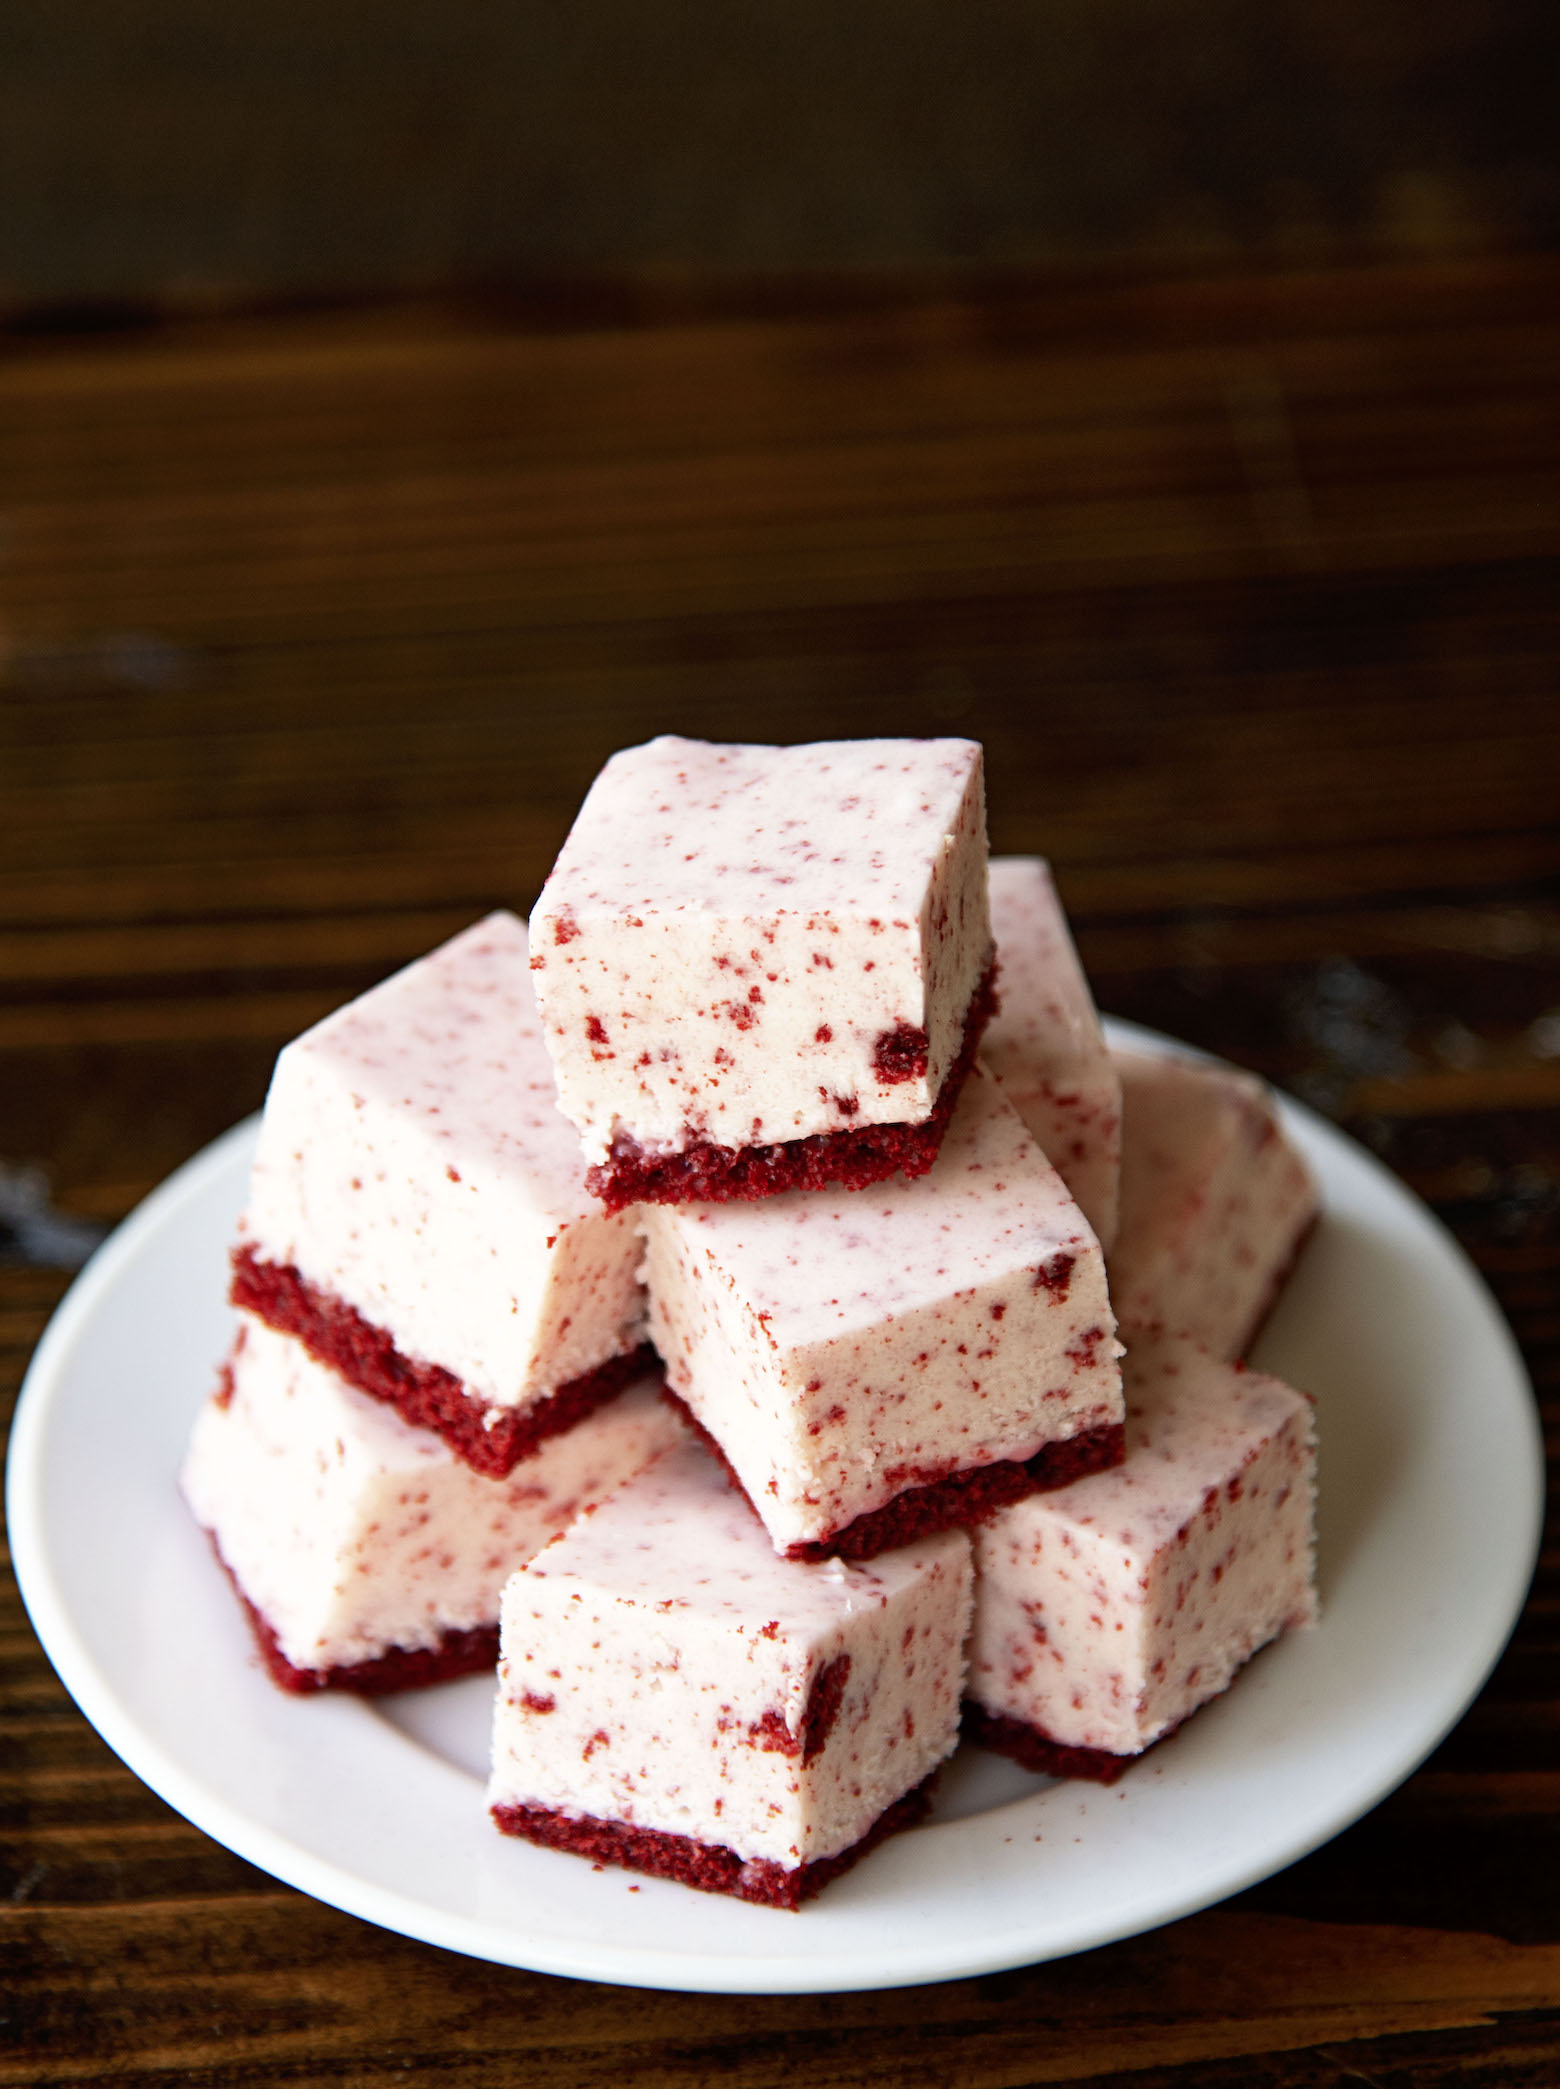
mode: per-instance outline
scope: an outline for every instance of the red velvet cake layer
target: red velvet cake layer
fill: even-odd
[[[768,1859],[743,1859],[731,1849],[671,1833],[615,1821],[565,1815],[545,1808],[513,1804],[496,1805],[491,1812],[499,1829],[548,1848],[576,1853],[598,1862],[670,1880],[701,1890],[779,1908],[796,1909],[890,1835],[920,1822],[928,1811],[935,1775],[890,1805],[860,1841],[836,1855],[788,1869]]]
[[[1004,1460],[943,1475],[910,1486],[879,1509],[855,1519],[825,1539],[789,1546],[785,1558],[816,1563],[834,1557],[863,1561],[949,1528],[970,1526],[1027,1496],[1060,1488],[1088,1474],[1109,1469],[1122,1463],[1125,1453],[1124,1425],[1108,1424],[1045,1447],[1028,1461]],[[717,1455],[740,1492],[741,1485],[719,1445],[675,1392],[663,1385],[662,1396]]]
[[[955,1104],[976,1054],[982,1032],[997,1008],[995,961],[983,975],[967,1009],[959,1054],[945,1077],[930,1117],[917,1124],[891,1123],[818,1134],[792,1141],[737,1148],[697,1140],[675,1154],[649,1155],[631,1138],[616,1139],[609,1159],[587,1170],[586,1185],[613,1212],[632,1204],[751,1201],[793,1190],[816,1190],[835,1183],[857,1189],[902,1172],[911,1178],[926,1173],[934,1163]]]
[[[961,1722],[962,1737],[1016,1760],[1021,1766],[1035,1773],[1070,1779],[1085,1779],[1103,1784],[1114,1783],[1141,1755],[1119,1755],[1105,1750],[1056,1742],[1037,1727],[1004,1714],[993,1713],[966,1699]]]
[[[488,1405],[469,1394],[460,1379],[446,1369],[406,1359],[386,1332],[370,1323],[353,1307],[308,1283],[294,1267],[263,1262],[251,1245],[234,1250],[231,1299],[280,1332],[294,1336],[316,1357],[356,1388],[393,1406],[406,1422],[433,1431],[473,1470],[500,1479],[549,1438],[576,1425],[637,1377],[655,1368],[655,1353],[646,1345],[609,1360],[522,1409],[503,1413],[492,1427],[487,1426]]]
[[[269,1674],[278,1686],[294,1694],[310,1694],[329,1689],[370,1697],[423,1687],[496,1667],[499,1649],[498,1622],[473,1628],[447,1631],[435,1645],[423,1648],[393,1648],[370,1660],[326,1669],[297,1668],[284,1654],[269,1623],[245,1595],[213,1540],[213,1548],[239,1599]]]
[[[1121,1464],[1125,1447],[1123,1424],[1108,1424],[1044,1448],[1028,1461],[1001,1460],[910,1486],[879,1509],[863,1515],[824,1540],[789,1546],[785,1557],[803,1561],[819,1561],[832,1557],[862,1561],[948,1528],[974,1525],[1015,1501],[1063,1486],[1088,1474]]]

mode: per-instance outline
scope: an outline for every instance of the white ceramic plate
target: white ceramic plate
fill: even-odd
[[[1514,1344],[1477,1275],[1438,1222],[1371,1158],[1316,1116],[1286,1105],[1286,1121],[1322,1179],[1327,1213],[1258,1349],[1261,1362],[1318,1395],[1322,1456],[1320,1543],[1323,1624],[1267,1649],[1235,1687],[1111,1789],[1042,1780],[972,1748],[954,1759],[934,1821],[887,1844],[798,1915],[756,1908],[586,1864],[497,1835],[482,1804],[491,1685],[484,1677],[382,1703],[282,1695],[260,1669],[231,1593],[175,1493],[175,1469],[226,1342],[225,1263],[246,1181],[255,1125],[241,1125],[173,1176],[105,1244],[71,1289],[38,1349],[21,1396],[7,1477],[11,1543],[25,1600],[47,1652],[85,1714],[133,1771],[204,1831],[276,1877],[367,1920],[460,1952],[543,1971],[666,1989],[750,1992],[850,1990],[937,1981],[1035,1962],[1133,1934],[1219,1900],[1297,1859],[1358,1818],[1420,1763],[1481,1687],[1520,1609],[1535,1559],[1542,1509],[1542,1450],[1531,1393]],[[1115,1040],[1146,1043],[1148,1034],[1113,1024]]]

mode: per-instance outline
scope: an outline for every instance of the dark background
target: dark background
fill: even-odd
[[[173,297],[193,301],[522,284],[554,274],[746,275],[819,271],[1134,265],[1265,268],[1548,246],[1560,229],[1556,110],[1560,17],[1542,0],[967,0],[830,5],[828,0],[682,0],[677,6],[591,0],[568,6],[285,0],[231,9],[196,0],[49,6],[18,0],[0,18],[0,295],[15,307]]]

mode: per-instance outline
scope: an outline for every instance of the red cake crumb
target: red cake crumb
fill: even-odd
[[[772,1708],[748,1727],[748,1740],[756,1748],[765,1753],[780,1753],[790,1758],[801,1751],[801,1738],[787,1726],[783,1710]]]
[[[834,1183],[858,1189],[901,1172],[912,1178],[927,1172],[934,1163],[951,1114],[975,1056],[983,1030],[997,1008],[995,960],[982,976],[967,1010],[960,1050],[943,1083],[930,1117],[918,1124],[882,1124],[813,1135],[793,1141],[734,1148],[699,1139],[675,1154],[648,1155],[635,1140],[620,1134],[614,1141],[610,1158],[586,1171],[586,1186],[613,1212],[635,1203],[752,1201],[796,1189],[816,1190]],[[893,1079],[911,1078],[912,1070]]]
[[[890,1805],[861,1839],[844,1852],[788,1869],[769,1859],[743,1859],[729,1848],[658,1830],[590,1817],[572,1817],[541,1807],[510,1803],[493,1806],[492,1816],[500,1830],[548,1848],[580,1854],[602,1865],[611,1865],[670,1880],[707,1892],[722,1893],[753,1903],[794,1910],[893,1833],[921,1822],[929,1810],[935,1775]]]
[[[1007,1715],[989,1711],[967,1699],[963,1705],[961,1737],[1015,1759],[1021,1766],[1039,1774],[1112,1784],[1149,1749],[1125,1756],[1093,1747],[1064,1744],[1053,1740],[1038,1727]],[[1168,1733],[1160,1735],[1150,1747],[1169,1737]]]
[[[273,1629],[242,1590],[213,1538],[213,1548],[238,1597],[269,1674],[279,1687],[296,1695],[332,1690],[367,1696],[378,1696],[427,1686],[496,1667],[499,1649],[498,1623],[446,1631],[435,1645],[422,1648],[393,1648],[370,1660],[323,1669],[300,1669],[283,1654]]]
[[[785,1558],[814,1563],[835,1557],[863,1561],[949,1528],[976,1524],[1017,1500],[1062,1487],[1086,1475],[1120,1465],[1125,1456],[1125,1425],[1113,1422],[1044,1447],[1028,1461],[1003,1460],[937,1476],[909,1486],[882,1507],[857,1518],[823,1539],[787,1546]],[[717,1455],[740,1492],[741,1483],[717,1442],[671,1388],[663,1385],[662,1396]]]
[[[312,1355],[358,1389],[391,1405],[408,1423],[434,1431],[472,1470],[501,1479],[549,1438],[574,1426],[657,1362],[648,1344],[629,1351],[562,1385],[550,1395],[487,1426],[488,1404],[468,1393],[460,1379],[446,1369],[406,1359],[386,1332],[374,1326],[351,1306],[311,1285],[293,1266],[262,1262],[251,1245],[234,1250],[230,1298],[273,1328],[299,1339]]]
[[[1059,1302],[1068,1298],[1072,1274],[1077,1257],[1064,1252],[1057,1252],[1035,1269],[1034,1288],[1046,1290]]]
[[[772,1709],[748,1729],[750,1742],[764,1752],[779,1752],[789,1757],[800,1756],[804,1767],[810,1766],[821,1754],[836,1723],[852,1667],[852,1655],[843,1652],[814,1675],[805,1706],[800,1731],[791,1731],[780,1708]]]
[[[894,1030],[883,1032],[875,1041],[873,1056],[874,1069],[883,1082],[892,1085],[919,1078],[925,1073],[929,1055],[929,1039],[926,1029],[901,1022]]]
[[[822,1753],[837,1720],[852,1667],[852,1656],[848,1653],[842,1653],[817,1673],[812,1682],[804,1712],[800,1739],[804,1766],[810,1766]]]

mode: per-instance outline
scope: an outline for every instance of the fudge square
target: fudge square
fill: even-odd
[[[1315,1621],[1312,1532],[1316,1444],[1311,1401],[1277,1380],[1211,1356],[1183,1337],[1132,1338],[1126,1359],[1127,1455],[1120,1467],[1006,1509],[976,1532],[977,1604],[971,1646],[966,1733],[1039,1771],[1112,1781],[1131,1759],[1224,1689],[1255,1651],[1284,1630]]]
[[[356,1390],[294,1340],[241,1313],[236,1338],[217,1391],[201,1410],[180,1478],[186,1499],[234,1581],[271,1674],[282,1687],[299,1692],[331,1687],[364,1693],[398,1690],[493,1666],[497,1656],[499,1599],[507,1576],[591,1505],[685,1433],[651,1381],[630,1389],[572,1430],[547,1440],[505,1479],[473,1472],[434,1432],[408,1425],[389,1406]]]
[[[537,1842],[752,1901],[793,1908],[890,1832],[923,1817],[929,1777],[956,1744],[972,1584],[967,1534],[949,1530],[863,1565],[790,1563],[777,1558],[748,1504],[705,1448],[693,1441],[667,1453],[513,1576],[505,1590],[489,1804],[499,1827]]]
[[[1118,1051],[1113,1056],[1121,1076],[1124,1118],[1120,1224],[1109,1258],[1111,1297],[1122,1326],[1161,1326],[1189,1334],[1217,1355],[1234,1358],[1249,1349],[1292,1268],[1318,1212],[1318,1192],[1306,1164],[1282,1134],[1271,1094],[1261,1080],[1232,1068],[1167,1056]]]
[[[720,745],[667,737],[613,755],[590,790],[532,916],[534,977],[563,1109],[583,1138],[592,1188],[610,1204],[761,1196],[836,1180],[856,1184],[929,1166],[993,999],[981,748],[968,740],[874,740],[779,747]]]
[[[1087,1218],[1108,1256],[1117,1225],[1121,1140],[1121,1085],[1046,862],[1036,857],[992,858],[989,868],[991,914],[1001,985],[1000,1005],[982,1037],[981,1058],[1002,1079],[1006,1093]]]
[[[270,1086],[234,1268],[233,1301],[298,1339],[364,1391],[391,1402],[409,1422],[436,1429],[478,1471],[501,1476],[548,1435],[570,1426],[642,1369],[644,1307],[632,1221],[607,1215],[585,1189],[577,1136],[556,1108],[552,1075],[532,997],[525,926],[512,915],[497,913],[328,1018],[282,1051]]]
[[[1118,1354],[1101,1253],[1091,1230],[993,1078],[977,1065],[964,1088],[935,1166],[927,1175],[851,1191],[798,1192],[758,1202],[643,1209],[652,1334],[671,1386],[723,1454],[780,1550],[792,1558],[862,1557],[1120,1458],[1122,1407]]]

